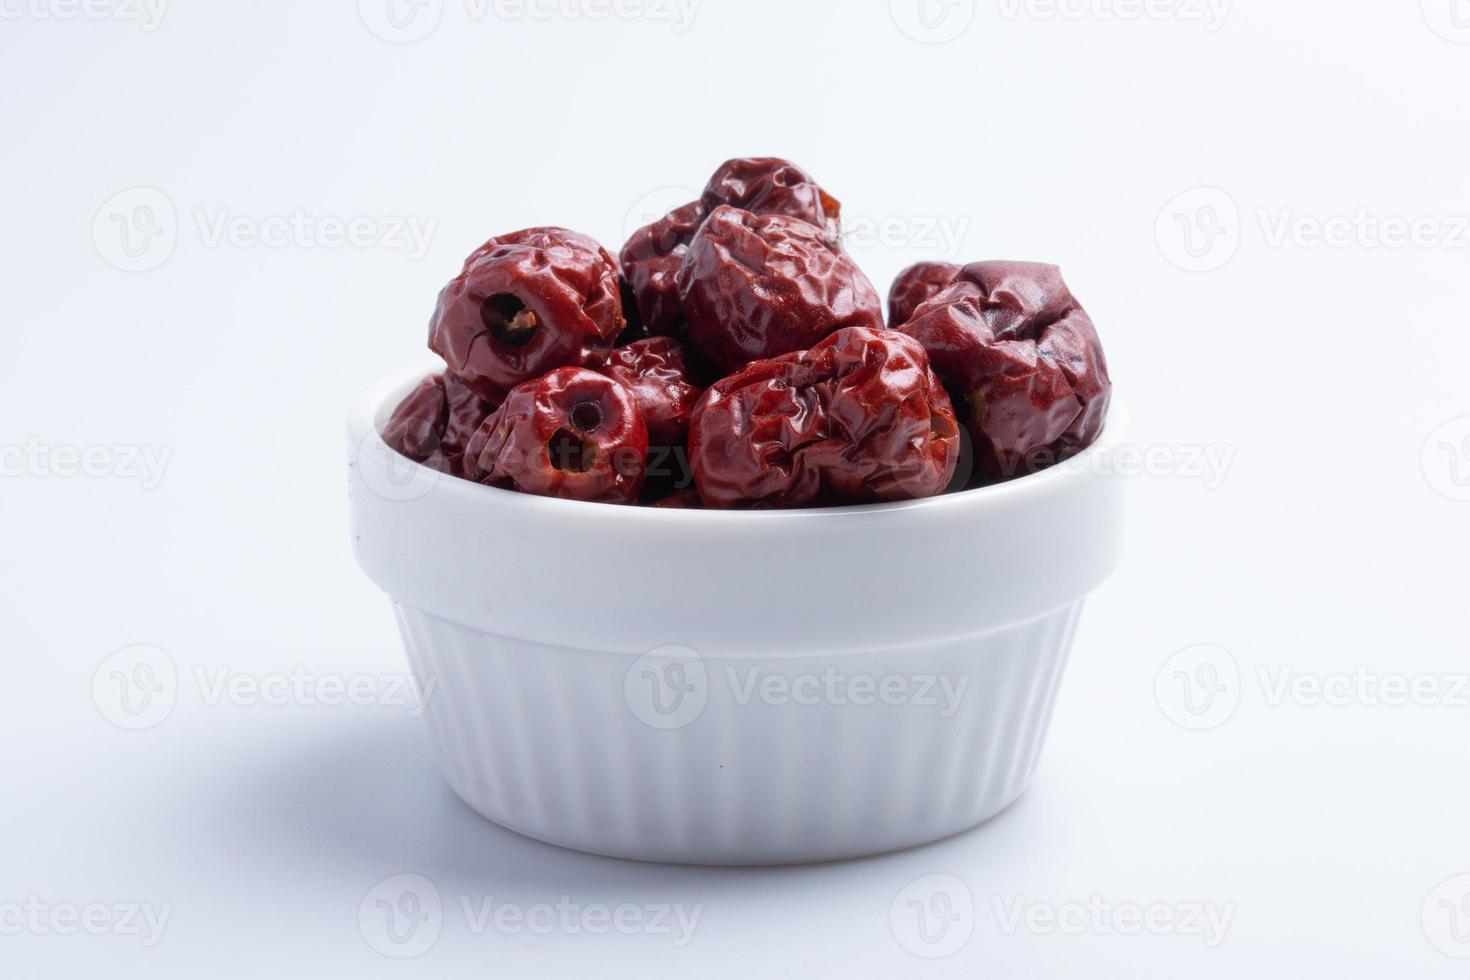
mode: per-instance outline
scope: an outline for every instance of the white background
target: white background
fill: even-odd
[[[1464,977],[1470,945],[1470,707],[1465,554],[1470,542],[1470,230],[1470,6],[1461,0],[1238,0],[1234,3],[968,0],[830,2],[701,0],[687,23],[663,4],[491,6],[433,0],[391,29],[384,0],[167,4],[0,0],[0,261],[4,682],[0,689],[0,976],[409,976]],[[420,356],[434,293],[484,237],[532,224],[569,224],[616,247],[647,210],[678,203],[726,156],[772,153],[796,159],[845,202],[852,249],[882,290],[902,265],[921,258],[1026,258],[1059,262],[1101,328],[1138,448],[1157,450],[1153,472],[1134,479],[1128,556],[1085,614],[1048,747],[1029,795],[989,826],[945,843],[875,860],[774,871],[661,868],[582,856],[523,840],[478,819],[441,782],[422,722],[393,704],[323,705],[307,693],[218,695],[221,679],[397,677],[406,669],[387,603],[354,567],[347,542],[341,418],[360,389]],[[681,906],[700,915],[692,937],[491,927],[477,934],[459,903]],[[390,960],[357,913],[379,883],[402,873],[426,878],[445,909],[418,959]],[[123,729],[110,669],[137,667],[140,643],[178,683],[140,732]],[[1156,914],[1162,934],[1126,934],[1105,917],[1048,930],[1074,903]],[[915,938],[909,897],[959,908],[941,943]],[[267,244],[250,234],[296,214],[310,230]],[[125,905],[168,915],[161,935],[136,934]],[[1195,906],[1229,918],[1222,936],[1188,924]],[[343,245],[331,223],[366,218],[364,241]],[[405,218],[432,232],[417,250],[393,226]],[[1393,684],[1413,681],[1425,703],[1393,703]],[[66,928],[90,904],[97,936]],[[1190,462],[1206,450],[1229,464],[1209,473]]]

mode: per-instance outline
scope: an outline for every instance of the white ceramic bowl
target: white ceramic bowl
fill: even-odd
[[[349,418],[352,524],[358,562],[393,601],[407,650],[421,685],[434,682],[426,711],[449,784],[477,812],[521,834],[580,850],[644,860],[709,864],[798,863],[879,853],[940,839],[979,824],[1006,808],[1024,791],[1036,764],[1084,598],[1113,569],[1121,547],[1121,481],[1096,464],[1116,438],[1116,412],[1099,444],[1069,463],[1001,486],[920,501],[831,510],[726,512],[619,507],[526,496],[445,477],[396,455],[378,436],[389,412],[423,374],[375,388]]]

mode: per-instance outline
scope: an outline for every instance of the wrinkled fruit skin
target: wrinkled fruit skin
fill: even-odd
[[[684,446],[687,440],[689,421],[703,388],[693,381],[686,360],[684,347],[676,340],[666,337],[655,337],[615,349],[610,356],[605,373],[624,384],[632,393],[647,428],[650,446]]]
[[[392,413],[383,434],[384,442],[402,455],[447,474],[461,477],[464,473],[463,457],[470,440],[495,407],[482,399],[451,372],[426,378]]]
[[[651,334],[683,338],[686,325],[675,279],[688,246],[708,215],[723,204],[760,214],[784,214],[819,226],[828,242],[836,247],[840,238],[840,203],[825,192],[805,171],[786,160],[775,158],[738,158],[724,162],[714,174],[699,198],[634,233],[621,251],[622,270],[628,284],[631,302],[625,302],[625,311],[636,309],[645,329]]]
[[[676,282],[676,277],[689,244],[708,213],[700,202],[691,202],[634,233],[621,252],[622,269],[644,327],[652,335],[683,336],[685,323]]]
[[[1035,263],[982,262],[965,266],[956,281],[919,306],[912,318],[898,329],[922,342],[935,369],[955,397],[974,442],[977,473],[987,481],[1007,479],[1051,466],[1088,447],[1101,432],[1112,392],[1104,355],[1092,321],[1069,290],[1056,266]]]
[[[963,267],[952,263],[936,262],[921,262],[910,266],[901,272],[892,285],[888,298],[889,324],[890,328],[896,329],[911,318],[917,307],[953,283],[959,276]]]
[[[944,492],[954,474],[960,451],[960,434],[952,406],[920,343],[890,330],[860,327],[840,330],[811,349],[753,363],[710,387],[697,407],[691,428],[690,456],[697,489],[704,505],[714,508],[772,508],[828,505],[926,497]]]
[[[428,345],[473,389],[485,399],[497,401],[519,383],[565,365],[600,367],[624,327],[618,262],[592,239],[566,229],[546,227],[529,229],[490,239],[467,259],[463,271],[443,288],[430,324]]]
[[[869,281],[850,258],[827,244],[815,225],[782,215],[757,215],[725,205],[711,214],[692,242],[677,277],[687,322],[690,346],[726,373],[734,371],[753,361],[809,348],[832,332],[849,327],[883,328],[882,302]]]
[[[721,165],[710,179],[701,197],[701,202],[708,213],[712,213],[723,204],[758,214],[779,214],[803,220],[821,229],[828,244],[836,247],[840,241],[840,202],[825,192],[806,171],[786,159],[764,157],[732,159]]]
[[[480,427],[468,444],[465,470],[469,479],[532,494],[594,502],[630,504],[636,501],[644,479],[648,446],[647,430],[630,391],[618,381],[584,368],[565,367],[523,384],[510,391],[504,404]]]

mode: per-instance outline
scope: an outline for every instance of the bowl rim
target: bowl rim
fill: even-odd
[[[832,507],[772,509],[700,509],[608,504],[542,496],[487,485],[446,474],[399,454],[381,438],[387,417],[409,392],[428,376],[446,370],[438,359],[420,363],[414,370],[386,377],[369,387],[350,410],[348,421],[349,436],[360,458],[369,450],[388,453],[435,482],[435,491],[479,496],[501,508],[534,510],[539,519],[561,511],[569,518],[587,518],[601,513],[610,519],[632,523],[651,521],[711,525],[849,520],[856,516],[937,510],[944,508],[989,510],[1007,507],[1028,496],[1046,495],[1068,481],[1093,477],[1091,462],[1118,447],[1127,416],[1114,393],[1101,433],[1086,449],[1046,469],[998,484],[916,499]]]

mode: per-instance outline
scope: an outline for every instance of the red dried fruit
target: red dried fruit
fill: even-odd
[[[384,442],[403,456],[445,472],[452,472],[439,450],[447,420],[447,405],[442,376],[434,375],[424,379],[394,410],[383,432]]]
[[[850,258],[827,244],[819,230],[807,222],[781,215],[758,215],[724,205],[711,214],[690,245],[677,279],[688,326],[688,339],[692,347],[724,371],[733,371],[752,361],[811,347],[829,334],[846,327],[882,328],[882,302],[865,275]]]
[[[464,454],[470,439],[495,407],[479,397],[452,373],[426,377],[392,413],[383,433],[384,442],[400,454],[451,475],[462,475]]]
[[[712,176],[700,198],[704,208],[711,213],[723,204],[758,214],[780,214],[800,219],[821,228],[828,243],[836,247],[840,240],[840,202],[825,192],[807,172],[789,161],[778,158],[734,158],[721,165]]]
[[[885,329],[845,328],[808,350],[756,362],[709,388],[696,410],[691,427],[690,456],[697,489],[706,506],[721,508],[771,508],[920,498],[944,492],[954,474],[960,451],[960,434],[951,404],[921,345],[911,338]]]
[[[466,451],[470,440],[486,419],[495,411],[496,405],[482,398],[459,377],[452,372],[445,372],[443,377],[448,409],[448,418],[442,447],[449,453],[462,456]]]
[[[632,393],[647,427],[650,446],[683,446],[687,439],[689,419],[704,388],[692,381],[683,346],[670,337],[654,337],[614,349],[604,372],[624,384]]]
[[[509,393],[504,404],[480,428],[470,441],[466,455],[466,476],[481,482],[538,495],[587,501],[628,504],[636,501],[644,479],[648,446],[647,430],[630,391],[621,383],[587,369],[566,366],[519,385]]]
[[[962,269],[960,265],[942,262],[921,262],[910,266],[901,272],[892,285],[888,298],[889,324],[890,328],[896,329],[911,318],[918,306],[954,282],[958,277]]]
[[[591,238],[560,228],[543,227],[529,229],[490,239],[466,260],[463,271],[442,290],[429,330],[429,344],[476,393],[496,401],[517,384],[564,365],[600,367],[624,326],[617,261]]]
[[[707,212],[701,203],[693,202],[671,212],[655,222],[637,231],[624,246],[621,255],[622,269],[645,329],[653,335],[683,336],[685,324],[676,282],[676,277],[689,243],[705,218]]]
[[[1057,266],[1034,263],[982,262],[965,266],[956,281],[919,306],[910,320],[898,329],[922,342],[935,369],[959,401],[961,414],[974,440],[977,471],[987,480],[1006,479],[1052,466],[1089,446],[1101,431],[1110,401],[1111,387],[1104,354],[1093,323],[1067,287]]]
[[[820,226],[828,243],[837,246],[840,236],[840,205],[803,170],[788,161],[776,158],[738,158],[724,162],[710,179],[700,199],[676,209],[633,234],[623,248],[620,258],[633,302],[625,302],[625,309],[637,309],[649,334],[684,337],[685,321],[675,280],[687,248],[709,213],[724,204],[759,214],[784,214]]]

